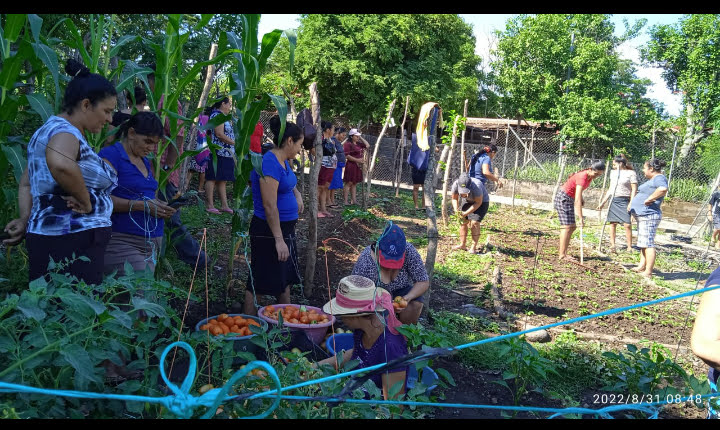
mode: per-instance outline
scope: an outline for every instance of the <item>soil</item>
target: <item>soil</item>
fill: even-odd
[[[668,296],[668,292],[650,281],[638,282],[639,276],[609,258],[599,257],[586,250],[584,266],[557,260],[559,228],[550,221],[546,213],[523,209],[512,211],[502,208],[496,212],[488,214],[482,224],[491,237],[486,252],[492,253],[492,264],[500,266],[502,273],[501,294],[504,307],[528,324],[538,326]],[[335,217],[318,219],[318,249],[313,291],[306,298],[299,287],[292,287],[292,302],[321,307],[334,293],[334,287],[342,277],[349,275],[360,251],[380,233],[383,223],[359,217],[343,221],[341,208],[333,211]],[[693,320],[686,302],[676,300],[649,307],[580,322],[571,325],[581,338],[584,332],[614,337],[645,339],[673,346],[680,344],[687,347]],[[513,405],[513,399],[507,389],[492,382],[500,379],[501,375],[469,369],[454,358],[438,359],[437,365],[449,371],[456,381],[461,381],[462,389],[446,390],[444,403]],[[452,281],[436,274],[429,303],[432,310],[458,311],[461,306],[471,303],[494,313],[493,301],[486,287],[492,280],[492,268],[487,265],[476,270],[483,282]],[[408,239],[426,237],[425,212],[406,214],[401,202],[381,197],[382,204],[369,210],[383,219],[394,214],[393,221],[403,228]],[[247,274],[247,265],[242,250],[235,260],[235,281],[228,302],[211,304],[210,315],[231,311],[238,313]],[[434,418],[501,418],[500,410],[460,408],[436,408]],[[440,235],[435,268],[448,261],[456,251],[451,250],[458,238]],[[307,246],[307,208],[297,225],[298,246],[301,258],[301,271],[305,266],[305,250]],[[561,402],[530,392],[520,402],[526,406],[561,408]],[[665,410],[661,417],[701,417],[702,413],[691,407],[676,406]],[[204,303],[190,304],[185,324],[192,326],[206,315]],[[215,276],[226,277],[227,257],[216,262]],[[592,392],[584,395],[584,406],[596,409],[603,406],[592,402]],[[223,223],[210,235],[229,234],[230,226]],[[259,306],[276,303],[274,298],[259,296]],[[548,417],[545,413],[521,413],[518,417]],[[579,259],[578,245],[573,242],[570,253]],[[686,353],[684,358],[693,361],[699,371],[703,365]],[[624,350],[624,344],[617,342],[603,342],[611,345],[617,343],[617,349]],[[374,192],[370,200],[375,201],[381,196]],[[501,323],[505,322],[494,314],[493,319]]]

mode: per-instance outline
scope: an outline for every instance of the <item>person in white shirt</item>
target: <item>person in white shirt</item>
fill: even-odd
[[[607,220],[611,224],[610,235],[610,252],[616,252],[615,246],[616,232],[617,225],[622,223],[625,228],[626,248],[628,252],[632,252],[632,228],[630,216],[630,203],[633,197],[637,194],[638,186],[638,182],[637,175],[625,156],[623,154],[616,156],[613,160],[613,165],[614,169],[610,174],[610,185],[606,194],[598,206],[597,210],[601,210],[607,201],[611,198]]]

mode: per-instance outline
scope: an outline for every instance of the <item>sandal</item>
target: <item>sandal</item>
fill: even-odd
[[[218,209],[214,208],[209,208],[211,209],[206,209],[206,212],[213,214],[219,214],[221,213]]]

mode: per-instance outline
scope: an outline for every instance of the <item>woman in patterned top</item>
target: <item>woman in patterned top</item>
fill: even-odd
[[[235,162],[235,150],[234,133],[231,121],[227,121],[213,128],[211,135],[213,144],[223,147],[216,151],[216,156],[211,158],[208,163],[206,170],[206,180],[205,185],[207,204],[207,212],[215,214],[222,212],[233,213],[233,210],[228,206],[226,188],[226,181],[233,182],[235,178],[234,174]],[[221,114],[226,115],[230,113],[231,107],[231,103],[228,97],[225,97],[213,105],[213,111],[208,121]],[[220,211],[214,207],[214,192],[216,181],[221,204]]]
[[[407,243],[402,228],[392,223],[384,231],[378,244],[374,244],[365,248],[361,253],[352,271],[352,275],[359,275],[371,279],[379,286],[390,292],[395,297],[403,297],[408,303],[407,307],[399,313],[399,320],[405,324],[417,324],[423,305],[423,295],[430,285],[429,278],[421,256],[411,243]]]
[[[67,258],[73,261],[63,270],[89,284],[99,284],[102,280],[105,249],[111,234],[111,216],[113,209],[110,193],[117,184],[117,174],[93,150],[84,137],[85,132],[98,133],[110,122],[117,102],[115,88],[106,78],[91,72],[77,61],[70,59],[64,69],[72,78],[65,91],[62,114],[50,117],[41,128],[36,131],[29,142],[27,152],[28,164],[18,187],[20,218],[11,221],[4,229],[12,236],[5,243],[18,244],[27,231],[26,245],[29,257],[29,280],[46,275],[50,259],[57,262]],[[74,260],[73,255],[87,257],[89,261]]]

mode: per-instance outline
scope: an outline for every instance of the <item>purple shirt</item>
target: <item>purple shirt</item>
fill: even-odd
[[[384,331],[370,349],[365,349],[362,342],[363,330],[354,330],[353,335],[354,345],[351,359],[356,359],[360,361],[358,368],[364,368],[388,362],[408,354],[407,342],[403,335],[395,335],[390,332],[387,326]],[[378,374],[370,378],[379,388],[382,388],[382,375]],[[394,372],[407,371],[407,366],[395,368],[389,370],[390,373]]]

